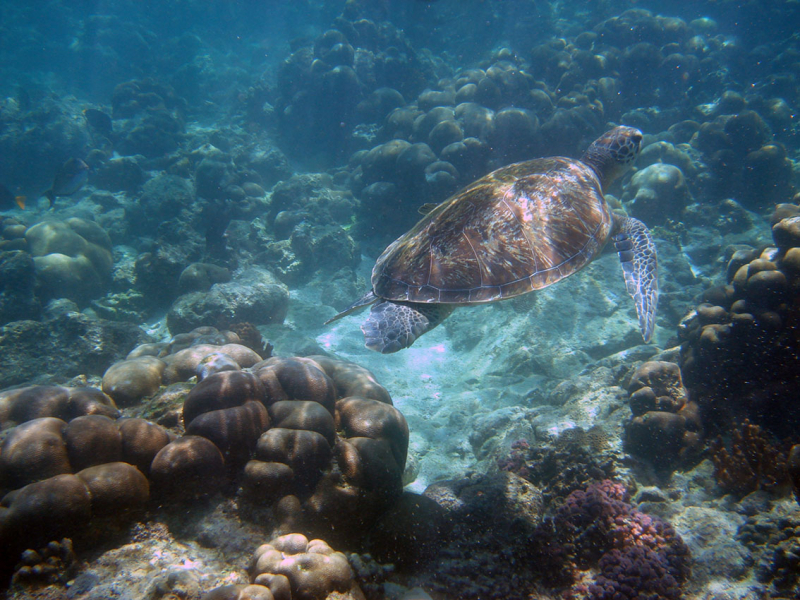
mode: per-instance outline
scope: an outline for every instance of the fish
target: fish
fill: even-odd
[[[75,158],[70,158],[59,169],[54,179],[52,187],[43,193],[50,202],[50,206],[52,209],[56,197],[63,196],[69,196],[80,190],[85,184],[88,178],[90,168],[83,160]]]
[[[4,185],[0,182],[0,210],[5,211],[13,208],[17,205],[20,209],[25,210],[26,197],[21,195],[16,195],[12,192]]]
[[[100,110],[92,108],[87,108],[82,111],[89,125],[101,134],[107,137],[113,132],[113,125],[111,117],[106,113]]]

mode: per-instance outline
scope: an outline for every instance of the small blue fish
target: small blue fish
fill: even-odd
[[[52,208],[56,197],[63,196],[69,196],[80,190],[85,184],[88,178],[90,168],[83,160],[75,158],[71,158],[64,163],[56,174],[52,187],[43,193],[50,202],[50,208]]]

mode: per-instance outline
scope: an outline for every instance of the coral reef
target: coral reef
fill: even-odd
[[[0,415],[5,426],[16,425],[7,431],[0,452],[0,489],[7,493],[0,502],[0,536],[3,542],[2,567],[8,568],[22,550],[61,536],[76,538],[84,548],[104,520],[121,527],[152,501],[161,506],[182,505],[223,492],[234,495],[241,486],[246,513],[260,520],[264,509],[274,505],[275,517],[266,520],[284,530],[325,533],[326,537],[356,544],[400,498],[409,436],[405,419],[391,404],[390,395],[365,368],[329,358],[271,358],[263,361],[254,351],[236,344],[217,346],[184,344],[238,339],[237,334],[205,328],[170,344],[146,344],[132,351],[128,359],[111,367],[104,378],[104,389],[124,406],[137,405],[145,394],[158,389],[167,368],[190,377],[209,355],[236,361],[236,370],[210,370],[184,397],[180,438],[141,418],[121,418],[112,400],[97,390],[37,386],[6,392],[0,396]],[[159,358],[152,355],[178,349]],[[323,574],[318,586],[328,585]]]
[[[787,442],[780,444],[773,442],[762,428],[746,420],[740,427],[732,431],[729,444],[725,444],[721,436],[710,444],[709,453],[714,466],[714,475],[719,486],[724,492],[739,495],[744,495],[760,490],[779,492],[786,489],[789,483],[788,458],[791,444]]]
[[[25,235],[29,251],[34,258],[37,280],[41,295],[44,299],[55,298],[68,298],[78,302],[84,302],[88,299],[102,294],[109,283],[113,262],[111,242],[106,232],[96,223],[77,218],[70,218],[64,221],[46,221],[33,226],[26,230]]]
[[[117,418],[120,414],[112,399],[97,389],[86,387],[82,388],[55,386],[27,386],[0,392],[0,426],[4,429],[12,425],[20,424],[37,418],[52,417],[68,421],[81,416],[96,415]]]
[[[753,554],[755,562],[755,574],[758,580],[769,585],[769,592],[776,597],[795,597],[800,591],[800,580],[798,568],[800,564],[800,537],[797,532],[800,525],[800,515],[796,512],[789,512],[779,505],[769,511],[765,511],[749,517],[744,525],[740,527],[737,538],[744,543]]]
[[[678,364],[662,361],[649,361],[642,364],[631,377],[629,385],[630,405],[633,417],[625,426],[625,449],[632,454],[646,459],[659,469],[668,470],[680,465],[689,465],[699,454],[703,446],[703,428],[698,405],[689,399],[681,377],[681,372]]]
[[[800,444],[795,444],[790,450],[788,460],[788,472],[791,482],[794,494],[799,504],[800,502]]]
[[[0,328],[0,387],[30,383],[42,383],[61,382],[78,375],[101,375],[108,365],[125,356],[128,348],[149,341],[149,337],[135,324],[94,319],[79,313],[74,305],[64,314],[42,321],[14,321]]]
[[[400,597],[402,585],[420,585],[437,597],[521,599],[555,594],[593,598],[798,596],[798,503],[778,496],[791,482],[800,501],[800,449],[776,442],[798,431],[798,290],[800,286],[800,210],[797,193],[797,3],[710,2],[699,19],[694,4],[680,0],[668,17],[621,0],[567,3],[514,0],[473,3],[466,19],[458,2],[188,2],[108,4],[99,14],[86,3],[3,3],[3,92],[0,98],[0,251],[0,389],[0,411],[0,572],[17,571],[10,597],[174,597],[224,599],[347,596]],[[658,346],[680,351],[641,347],[619,324],[622,287],[599,275],[619,265],[605,256],[557,302],[546,291],[526,303],[506,302],[485,318],[456,315],[434,344],[392,362],[366,363],[399,400],[415,435],[370,370],[318,354],[332,348],[352,361],[361,356],[337,329],[319,335],[320,310],[342,309],[369,286],[360,263],[418,220],[418,211],[499,166],[544,155],[575,156],[611,122],[635,126],[646,132],[637,170],[607,191],[611,207],[657,226],[662,289]],[[86,186],[58,200],[50,213],[39,196],[71,157],[92,166]],[[276,533],[292,533],[255,559],[283,551],[293,572],[243,573],[251,549]],[[645,510],[669,519],[691,545],[700,575],[687,581],[688,557],[675,531]],[[629,477],[646,486],[630,501],[612,477]],[[405,464],[413,487],[431,484],[423,497],[403,490]],[[65,534],[92,568],[76,574],[75,554]],[[695,306],[679,328],[679,343],[667,337],[688,306]],[[726,284],[693,296],[723,270]],[[373,554],[347,560],[328,547]],[[503,330],[504,348],[485,339],[490,330]],[[775,204],[770,242],[763,218]],[[704,442],[714,438],[705,462],[697,463]],[[729,534],[747,517],[739,536],[750,554]],[[29,197],[24,211],[14,202],[17,194]],[[320,555],[333,566],[320,577]]]
[[[381,514],[400,497],[408,442],[408,427],[401,413],[392,407],[386,390],[374,383],[375,394],[338,396],[336,385],[326,369],[336,368],[338,380],[348,379],[357,381],[366,373],[357,366],[328,359],[327,364],[321,364],[312,359],[271,358],[253,368],[265,391],[262,401],[268,408],[270,427],[257,440],[254,458],[245,465],[243,485],[247,497],[257,505],[274,504],[276,516],[284,528],[306,531],[332,539],[351,541],[367,531]]]
[[[785,240],[777,232],[787,227],[793,217],[785,217],[785,206],[776,212],[773,233],[777,247],[769,247],[759,250],[744,246],[729,254],[727,273],[728,285],[708,290],[704,295],[703,302],[686,316],[679,328],[681,343],[681,373],[694,401],[700,406],[704,421],[720,431],[747,418],[779,437],[791,435],[800,420],[800,413],[793,409],[794,390],[798,384],[798,360],[796,328],[797,310],[795,298],[800,274],[798,263],[800,249],[784,245]]]
[[[510,472],[483,475],[474,474],[455,480],[438,482],[426,488],[424,495],[438,510],[427,509],[420,516],[429,515],[424,529],[423,544],[416,544],[415,535],[418,527],[405,529],[405,540],[400,547],[407,554],[403,566],[415,568],[413,582],[436,594],[468,599],[485,598],[523,600],[541,578],[538,568],[541,563],[528,552],[529,542],[542,518],[542,497],[538,489],[529,482]],[[373,555],[381,561],[380,555],[373,551]],[[389,544],[397,543],[390,537]]]
[[[602,598],[622,597],[631,598],[644,594],[654,598],[680,598],[680,584],[686,581],[690,571],[689,552],[681,538],[668,523],[640,512],[628,504],[628,494],[623,484],[606,481],[590,484],[586,489],[573,492],[557,510],[551,522],[547,524],[572,561],[580,569],[596,563],[601,571],[589,589],[591,597]]]
[[[592,482],[613,478],[616,474],[616,458],[610,451],[605,432],[598,425],[587,431],[579,428],[567,429],[547,444],[533,446],[526,441],[520,440],[512,444],[508,456],[498,459],[498,465],[501,470],[510,471],[528,480],[541,489],[544,500],[547,505],[555,501],[562,500],[575,490],[583,489]]]
[[[52,541],[38,551],[30,549],[25,551],[22,555],[21,562],[16,566],[11,583],[12,588],[37,587],[57,583],[63,585],[73,578],[79,566],[78,560],[74,552],[72,542],[69,538],[64,538],[59,541]]]
[[[354,579],[352,570],[344,553],[334,551],[325,541],[318,539],[309,540],[303,534],[287,534],[259,547],[255,553],[249,569],[251,578],[254,584],[268,587],[274,596],[303,600],[323,600],[334,591],[338,592],[360,594]],[[287,587],[290,595],[286,595]]]

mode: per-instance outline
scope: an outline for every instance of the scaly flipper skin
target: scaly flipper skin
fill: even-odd
[[[415,340],[441,323],[452,311],[456,307],[446,304],[406,303],[387,301],[382,301],[372,306],[370,314],[362,328],[365,337],[366,347],[384,354],[393,353],[412,345]]]
[[[371,290],[370,290],[361,297],[335,316],[325,322],[324,325],[327,325],[344,317],[368,305],[375,303],[378,299]]]
[[[613,239],[621,262],[627,290],[635,303],[641,332],[645,342],[649,343],[654,330],[658,296],[657,257],[655,244],[646,226],[637,219],[626,217],[615,219],[616,231]]]

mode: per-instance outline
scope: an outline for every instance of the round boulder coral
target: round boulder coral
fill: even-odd
[[[64,221],[49,221],[40,223],[28,229],[25,234],[29,249],[34,258],[37,279],[45,297],[61,298],[69,298],[78,302],[84,302],[103,293],[109,281],[113,262],[110,239],[105,231],[98,225],[92,222],[77,218],[71,218]]]
[[[122,436],[116,422],[108,417],[96,415],[90,415],[73,419],[67,424],[63,434],[71,467],[75,472],[92,466],[119,461],[122,455]]]
[[[162,498],[181,500],[188,500],[211,495],[218,492],[225,479],[225,466],[224,459],[219,449],[210,441],[204,437],[188,435],[178,439],[164,446],[156,455],[150,467],[150,475],[152,483],[153,493]]]
[[[111,399],[99,390],[92,388],[69,388],[58,386],[29,386],[0,392],[0,423],[5,425],[10,422],[21,423],[38,418],[53,417],[68,421],[76,417],[86,415],[101,415],[113,418],[119,417],[119,412]]]
[[[650,460],[656,468],[670,469],[680,464],[687,464],[701,451],[703,431],[699,407],[695,402],[688,401],[687,392],[682,381],[680,369],[677,364],[661,361],[650,361],[641,365],[634,374],[629,385],[631,410],[634,418],[625,425],[625,449],[637,456]]]
[[[90,493],[92,516],[119,516],[130,510],[141,508],[145,505],[149,498],[149,484],[147,479],[136,467],[124,462],[111,462],[90,467],[77,472],[76,476],[83,481]]]
[[[14,428],[4,440],[0,449],[0,475],[2,475],[2,488],[15,489],[30,483],[50,478],[57,475],[71,473],[68,453],[63,434],[67,424],[58,418],[46,417],[29,421]]]
[[[111,365],[103,376],[102,387],[104,392],[110,396],[119,406],[129,406],[136,403],[145,397],[151,396],[157,392],[161,384],[162,376],[166,366],[162,360],[152,356],[140,356],[140,357],[122,361]]]
[[[276,597],[286,597],[279,595],[278,588],[284,581],[274,576],[283,576],[288,582],[293,600],[323,600],[334,592],[347,592],[356,586],[352,570],[344,553],[334,551],[325,541],[317,539],[309,541],[306,537],[300,534],[290,534],[279,537],[268,544],[261,545],[256,551],[250,566],[250,575],[254,583],[276,588]]]

